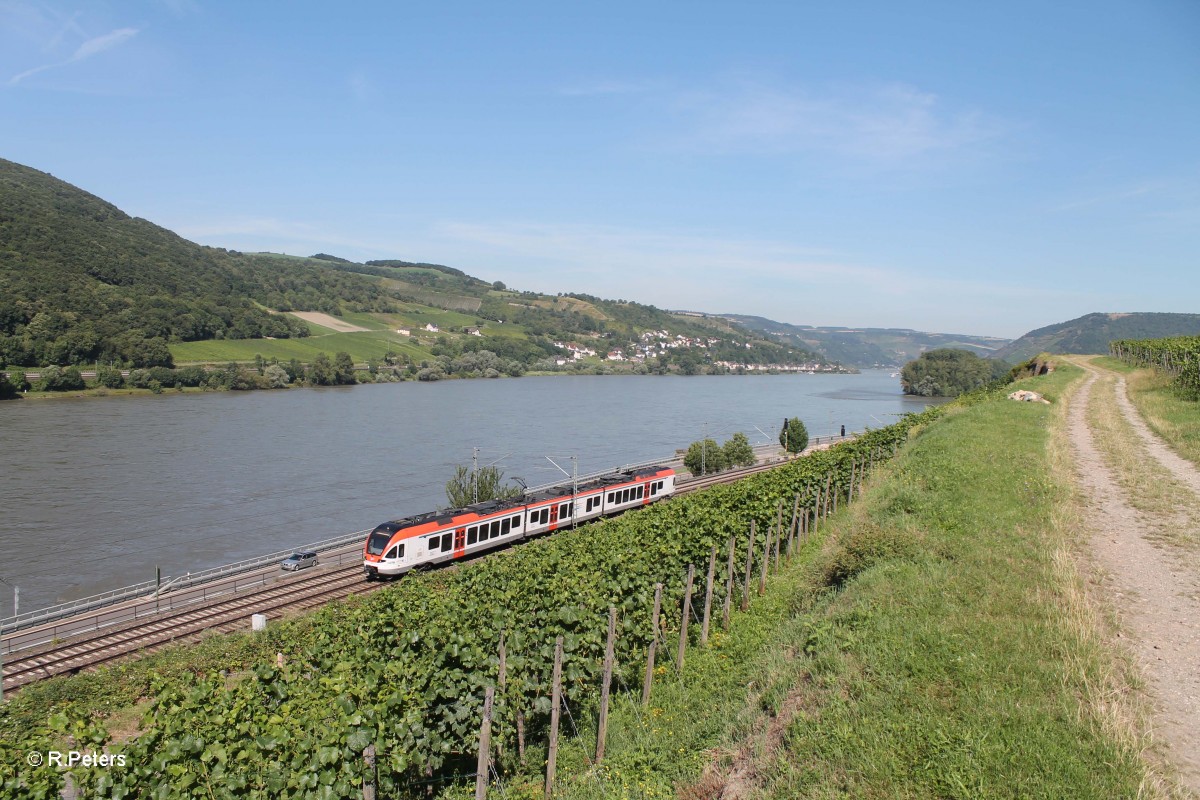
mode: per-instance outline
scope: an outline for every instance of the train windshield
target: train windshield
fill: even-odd
[[[383,553],[394,532],[381,527],[372,532],[368,540],[367,547],[367,553],[371,555],[379,555]]]

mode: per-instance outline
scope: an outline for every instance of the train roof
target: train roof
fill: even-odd
[[[469,505],[461,508],[443,509],[390,521],[376,527],[393,532],[401,529],[428,523],[446,524],[458,517],[472,513],[482,517],[512,509],[521,508],[530,504],[570,495],[571,483],[566,483],[553,488],[538,491],[524,496],[506,500],[491,500]],[[669,467],[661,466],[651,466],[638,469],[625,470],[579,482],[579,493],[629,482],[637,479],[654,477]]]
[[[669,467],[659,466],[653,466],[632,470],[628,470],[610,473],[602,476],[579,481],[578,492],[582,493],[614,485],[626,483],[642,478],[650,478],[659,474]],[[527,495],[528,502],[540,502],[557,497],[561,497],[565,494],[569,495],[571,490],[571,483],[565,482],[554,487],[537,491]]]

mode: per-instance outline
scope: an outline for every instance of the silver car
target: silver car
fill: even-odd
[[[298,551],[282,561],[280,565],[282,570],[287,571],[295,571],[314,566],[318,563],[317,553],[312,551]]]

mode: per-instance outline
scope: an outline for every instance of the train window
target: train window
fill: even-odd
[[[449,532],[441,536],[441,551],[445,552],[450,550],[452,545],[453,533]]]
[[[372,555],[378,555],[384,552],[388,543],[393,535],[392,531],[386,529],[381,527],[372,532],[368,540],[367,547],[367,552]]]
[[[496,520],[490,523],[490,537],[494,538],[500,535],[500,520]]]
[[[629,489],[624,489],[626,490],[622,490],[620,502],[623,503],[627,503],[629,500]]]
[[[403,558],[405,553],[405,545],[400,543],[397,558]]]
[[[540,524],[546,524],[549,522],[550,514],[550,507],[546,507],[541,509],[540,518]]]
[[[637,486],[637,499],[644,499],[644,486]]]
[[[472,545],[477,543],[478,539],[478,530],[476,527],[468,528],[467,539],[467,545]]]
[[[512,524],[512,529],[518,529],[521,523],[521,519],[520,515],[516,515],[511,518]]]
[[[657,494],[658,490],[658,484],[653,482],[650,486],[650,495],[653,496]]]
[[[440,545],[440,537],[434,536],[428,539],[428,547],[429,551],[433,551],[438,549]]]
[[[616,502],[615,499],[615,493],[611,492],[608,495],[607,499],[610,504]]]
[[[394,559],[398,557],[399,546],[393,546],[388,552],[384,558],[390,559]]]

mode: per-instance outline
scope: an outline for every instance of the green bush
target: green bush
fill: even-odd
[[[85,382],[79,369],[75,367],[66,367],[50,366],[42,370],[38,388],[42,391],[72,391],[86,388]]]
[[[124,386],[125,382],[123,377],[121,371],[110,366],[101,365],[97,367],[96,374],[96,380],[99,385],[108,388],[116,389]]]

